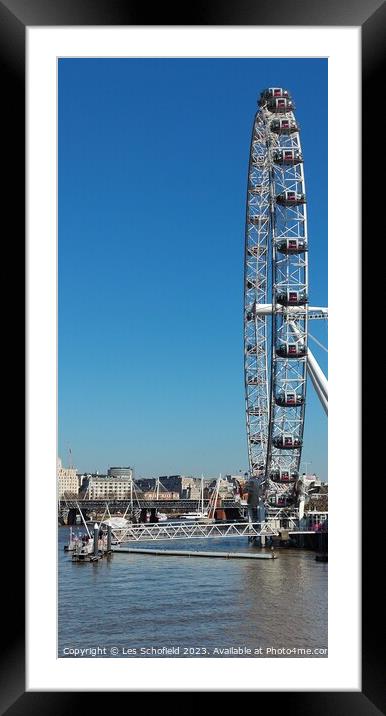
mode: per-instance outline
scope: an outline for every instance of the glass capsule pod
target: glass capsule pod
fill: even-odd
[[[301,358],[307,356],[307,347],[299,344],[287,341],[277,346],[275,351],[277,356],[283,358]]]
[[[289,288],[283,291],[278,290],[276,293],[276,300],[280,305],[287,306],[296,306],[303,305],[307,304],[308,300],[307,294],[304,290],[302,291],[290,289]]]
[[[271,494],[268,499],[268,502],[270,506],[285,507],[290,505],[293,504],[294,500],[293,496],[289,495],[284,495],[278,494],[274,493],[276,494]]]
[[[276,164],[281,165],[293,166],[302,162],[303,162],[303,157],[300,151],[294,148],[288,149],[276,149],[273,153],[273,160]]]
[[[289,135],[299,131],[296,121],[290,119],[284,118],[279,118],[273,120],[270,124],[270,130],[277,134]]]
[[[276,448],[286,450],[290,450],[300,448],[302,445],[302,440],[290,434],[282,434],[273,438],[273,444]]]
[[[291,391],[285,390],[287,391],[282,391],[277,394],[275,398],[275,402],[278,406],[283,407],[298,407],[304,404],[304,396],[296,394],[296,391]]]
[[[292,111],[294,108],[292,101],[286,98],[272,98],[267,100],[267,106],[268,110],[275,113],[286,112]]]
[[[307,241],[304,239],[294,238],[296,239],[286,239],[277,243],[277,250],[281,253],[288,255],[291,254],[295,255],[297,254],[304,253],[308,250]]]
[[[301,205],[306,203],[305,195],[302,193],[298,193],[292,190],[288,190],[276,196],[276,201],[278,205],[287,206],[294,206]]]
[[[279,495],[281,494],[277,495],[276,504],[279,507],[284,507],[293,504],[294,500],[293,496],[289,495]]]
[[[287,89],[275,87],[271,87],[266,89],[261,92],[261,99],[280,98],[290,98],[290,95]]]
[[[274,482],[279,483],[285,483],[295,482],[298,476],[298,472],[292,472],[289,470],[280,468],[272,471],[270,475],[270,479]]]

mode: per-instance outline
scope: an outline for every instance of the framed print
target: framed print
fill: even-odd
[[[62,713],[72,705],[77,691],[265,691],[293,707],[301,700],[310,713],[372,713],[384,707],[381,648],[367,620],[381,612],[380,587],[374,580],[366,535],[376,533],[370,490],[360,486],[362,443],[360,412],[368,416],[369,374],[359,346],[371,344],[367,321],[360,322],[369,300],[370,253],[360,248],[360,167],[358,141],[362,129],[362,230],[379,191],[374,185],[373,106],[380,94],[382,4],[292,7],[264,5],[253,11],[242,5],[170,17],[167,9],[148,24],[137,7],[123,3],[25,3],[9,0],[0,4],[1,49],[11,112],[4,115],[9,184],[7,197],[17,198],[12,234],[19,236],[26,225],[27,396],[26,525],[26,620],[20,601],[21,554],[10,561],[8,612],[15,630],[2,660],[2,712]],[[329,331],[330,408],[327,461],[326,388],[326,306],[330,306]],[[329,559],[323,563],[327,550],[327,466],[329,477]]]

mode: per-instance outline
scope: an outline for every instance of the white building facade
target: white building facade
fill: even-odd
[[[131,477],[90,476],[84,479],[82,487],[82,494],[89,499],[101,500],[102,499],[128,499],[131,497],[133,489],[133,482]]]
[[[69,468],[63,467],[60,458],[58,458],[57,463],[57,480],[58,500],[62,499],[67,495],[78,495],[79,487],[79,482],[76,468]]]

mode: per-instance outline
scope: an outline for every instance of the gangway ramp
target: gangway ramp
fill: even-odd
[[[117,545],[132,542],[181,540],[217,538],[243,537],[276,536],[279,534],[278,530],[270,527],[268,523],[264,522],[241,522],[224,524],[216,523],[199,523],[189,524],[185,523],[168,525],[160,524],[152,525],[140,524],[112,530],[112,538]]]

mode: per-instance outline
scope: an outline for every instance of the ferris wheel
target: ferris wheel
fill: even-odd
[[[307,210],[303,159],[299,128],[294,112],[294,104],[287,89],[273,87],[262,91],[253,124],[249,162],[246,215],[245,252],[244,361],[247,434],[250,475],[263,485],[267,504],[286,506],[295,503],[294,486],[299,476],[302,450],[308,373],[327,413],[327,382],[308,346],[308,318],[327,318],[327,308],[310,308],[308,304],[308,247]]]

